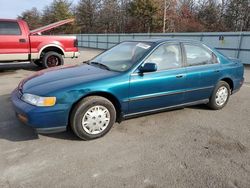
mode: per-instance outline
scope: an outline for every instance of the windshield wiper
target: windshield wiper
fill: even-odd
[[[106,69],[106,70],[110,70],[110,69],[107,65],[97,62],[88,62],[88,64],[92,65],[90,64],[99,65],[97,66],[102,67]]]

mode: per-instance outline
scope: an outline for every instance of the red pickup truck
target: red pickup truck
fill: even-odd
[[[39,66],[43,66],[45,68],[63,65],[64,61],[63,57],[64,58],[77,58],[79,55],[77,44],[77,40],[75,36],[61,36],[45,35],[41,35],[41,33],[60,26],[73,21],[72,19],[65,20],[61,21],[30,31],[28,26],[26,22],[22,20],[0,19],[0,63],[17,62],[29,61],[33,62]]]

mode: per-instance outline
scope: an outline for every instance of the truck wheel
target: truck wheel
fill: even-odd
[[[64,63],[64,59],[63,61],[62,55],[56,52],[50,51],[52,52],[48,52],[43,56],[42,60],[42,64],[44,68],[48,68],[57,66],[65,64]]]
[[[36,60],[34,60],[33,63],[39,67],[43,67],[43,65],[40,59]]]
[[[111,128],[115,122],[116,118],[116,111],[114,105],[107,99],[103,97],[97,96],[91,96],[85,98],[76,105],[72,112],[70,121],[71,127],[74,133],[80,138],[84,140],[90,140],[98,138],[103,136],[107,133],[108,133]]]

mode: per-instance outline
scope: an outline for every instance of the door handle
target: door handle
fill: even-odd
[[[177,75],[176,78],[182,78],[186,75],[180,74],[182,75]]]
[[[216,70],[213,72],[219,73],[220,71],[221,70]]]
[[[26,39],[19,39],[20,44],[21,43],[25,43],[26,41]]]

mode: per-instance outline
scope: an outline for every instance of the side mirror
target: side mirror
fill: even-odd
[[[139,68],[139,70],[141,73],[148,72],[153,72],[157,71],[157,65],[154,63],[145,63],[144,65]]]
[[[84,64],[88,64],[89,62],[89,60],[81,62]]]

